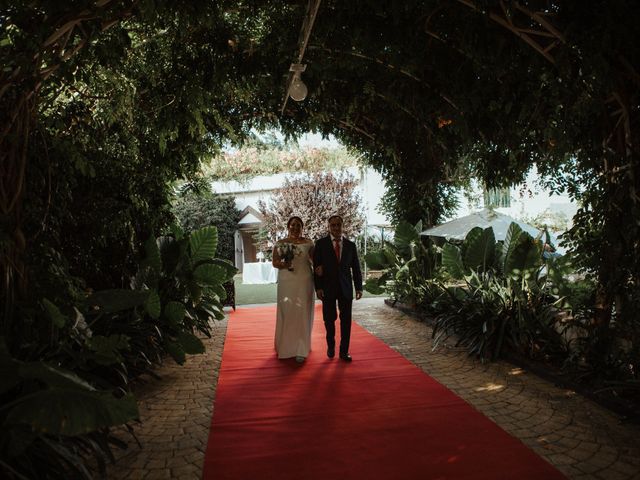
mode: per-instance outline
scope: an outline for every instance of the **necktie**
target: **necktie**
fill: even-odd
[[[340,260],[340,240],[338,239],[334,239],[334,249],[338,263]]]

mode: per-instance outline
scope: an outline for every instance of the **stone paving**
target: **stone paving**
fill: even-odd
[[[381,298],[367,298],[354,303],[354,320],[465,400],[562,471],[568,478],[578,480],[625,480],[640,479],[640,426],[623,423],[618,416],[573,392],[556,386],[506,362],[482,363],[468,357],[463,350],[447,346],[432,352],[431,331],[429,325],[386,305]],[[109,479],[200,479],[208,435],[227,320],[214,323],[213,338],[205,341],[208,350],[204,355],[191,356],[182,368],[169,362],[157,372],[162,379],[150,381],[136,390],[140,405],[141,424],[134,428],[141,447],[131,438],[129,449],[118,454],[117,464],[109,467]]]

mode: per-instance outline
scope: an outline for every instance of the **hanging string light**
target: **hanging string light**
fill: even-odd
[[[293,100],[298,102],[303,101],[306,97],[308,93],[308,89],[306,85],[301,78],[301,73],[306,69],[306,65],[297,63],[290,66],[290,71],[294,72],[292,80],[288,90],[288,94]]]
[[[309,0],[299,39],[299,49],[297,61],[291,64],[286,86],[285,95],[281,110],[281,114],[284,112],[288,98],[290,97],[295,101],[302,101],[307,97],[308,89],[301,77],[301,73],[305,71],[306,65],[302,61],[313,25],[320,5],[321,0]]]

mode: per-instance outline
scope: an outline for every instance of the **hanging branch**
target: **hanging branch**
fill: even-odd
[[[538,30],[532,29],[530,25],[525,27],[520,27],[515,24],[507,6],[504,1],[500,2],[502,11],[500,14],[493,12],[488,12],[488,17],[495,22],[510,31],[530,46],[551,63],[555,65],[555,59],[549,52],[560,43],[566,43],[564,36],[544,18],[544,13],[540,12],[533,12],[520,5],[518,2],[512,2],[514,6],[531,20],[543,28]],[[484,12],[473,0],[457,0],[459,3],[479,12]],[[554,41],[544,45],[532,38],[531,35],[535,35],[543,38],[552,38]]]

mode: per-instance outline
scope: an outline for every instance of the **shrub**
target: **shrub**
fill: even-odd
[[[491,359],[499,357],[505,347],[532,357],[566,356],[568,346],[558,327],[558,313],[561,297],[554,293],[562,288],[561,262],[543,261],[542,246],[516,224],[511,223],[504,242],[496,242],[492,228],[483,229],[478,227],[471,230],[460,247],[447,243],[442,250],[442,267],[452,279],[463,283],[452,286],[441,285],[444,295],[440,296],[437,303],[427,306],[436,316],[433,334],[436,347],[453,334],[458,338],[457,343],[466,347],[472,354]],[[554,286],[550,278],[555,278],[558,283]]]
[[[234,236],[241,213],[235,206],[235,198],[205,193],[190,192],[176,199],[173,205],[173,211],[180,225],[185,232],[191,232],[207,226],[215,226],[218,232],[218,243],[216,257],[234,262],[235,250]]]
[[[422,303],[426,297],[429,290],[427,280],[432,278],[435,271],[435,253],[432,245],[428,247],[423,244],[420,234],[422,230],[422,223],[420,222],[415,226],[403,221],[396,228],[393,242],[387,242],[380,248],[367,253],[365,260],[370,269],[384,271],[380,277],[367,279],[364,289],[373,294],[387,293],[393,300],[416,305]]]
[[[346,171],[339,174],[317,172],[296,177],[287,177],[281,189],[275,193],[269,203],[259,201],[259,209],[264,218],[265,241],[259,246],[261,251],[269,250],[279,238],[286,236],[286,227],[288,219],[293,215],[300,216],[304,222],[304,235],[315,240],[327,234],[327,222],[330,215],[338,214],[342,216],[344,223],[343,229],[345,236],[355,238],[364,225],[364,217],[362,213],[362,203],[356,190],[357,180]]]
[[[229,262],[213,257],[217,244],[216,227],[206,227],[186,235],[176,228],[172,236],[152,237],[145,243],[145,254],[137,273],[130,281],[130,289],[112,289],[97,291],[85,298],[75,297],[76,304],[59,306],[46,298],[26,304],[20,311],[23,327],[8,342],[0,335],[0,423],[4,426],[0,438],[0,476],[11,478],[93,478],[85,463],[87,456],[94,456],[100,471],[104,474],[105,462],[112,458],[111,445],[126,446],[111,434],[111,427],[124,424],[138,417],[136,402],[129,390],[129,380],[143,373],[152,373],[151,367],[169,353],[177,363],[184,363],[187,354],[204,352],[204,347],[197,334],[210,335],[210,318],[223,318],[222,302],[226,294],[222,284],[232,278],[237,271]]]

